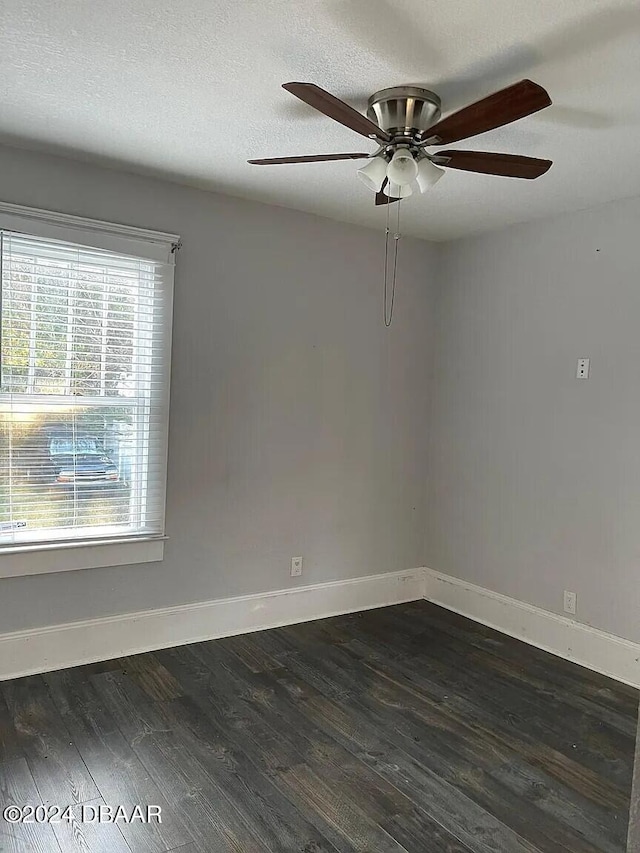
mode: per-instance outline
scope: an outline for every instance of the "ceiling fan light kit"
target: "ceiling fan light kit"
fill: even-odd
[[[430,153],[424,149],[457,142],[516,121],[549,106],[552,101],[544,88],[529,80],[522,80],[441,119],[441,101],[438,95],[430,90],[412,86],[400,86],[380,90],[369,98],[366,117],[316,84],[297,82],[283,84],[284,89],[333,120],[378,143],[379,149],[372,153],[352,153],[273,158],[247,161],[253,164],[264,165],[368,158],[371,162],[357,172],[358,176],[376,195],[376,204],[386,204],[411,194],[410,183],[416,180],[422,194],[442,177],[443,171],[440,167],[485,174],[532,179],[539,177],[551,168],[551,161],[522,156],[487,152],[450,150]],[[407,187],[409,192],[398,190],[395,195],[390,194],[397,189]]]
[[[383,187],[382,192],[387,196],[390,201],[393,201],[412,196],[413,190],[410,183],[398,184],[394,183],[389,179]]]
[[[430,158],[426,156],[422,156],[418,163],[418,173],[416,179],[418,185],[421,193],[423,193],[436,184],[445,173],[445,171],[434,164]]]
[[[367,165],[357,170],[356,175],[366,186],[374,192],[380,191],[387,175],[387,162],[385,158],[381,156],[377,156],[372,158]]]
[[[387,168],[387,175],[389,182],[401,186],[407,185],[414,181],[418,174],[418,166],[413,155],[408,147],[403,146],[397,147],[394,152]]]

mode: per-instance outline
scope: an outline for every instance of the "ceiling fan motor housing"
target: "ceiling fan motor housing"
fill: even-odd
[[[392,135],[396,141],[419,141],[426,130],[437,122],[441,114],[441,100],[433,91],[417,87],[402,86],[384,89],[373,94],[368,101],[367,116],[380,127]]]

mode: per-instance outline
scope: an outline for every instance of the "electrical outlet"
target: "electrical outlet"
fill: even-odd
[[[303,557],[301,556],[291,557],[291,566],[290,573],[291,577],[297,577],[302,575],[303,569]]]
[[[576,613],[577,599],[577,593],[565,590],[564,593],[564,612],[573,615],[577,614]]]
[[[590,358],[579,358],[577,365],[576,378],[581,379],[589,379],[590,363]]]

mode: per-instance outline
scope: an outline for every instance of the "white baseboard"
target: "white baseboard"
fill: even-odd
[[[423,599],[424,570],[416,569],[248,595],[125,614],[10,633],[0,634],[0,680],[69,667],[147,651],[259,630],[410,601]]]
[[[425,568],[425,599],[525,642],[634,687],[640,688],[640,645],[576,621],[447,575]]]
[[[415,569],[306,586],[106,617],[10,633],[0,634],[0,680],[84,664],[147,651],[307,621],[425,598],[430,601],[523,641],[640,689],[640,645],[581,623],[430,569]]]

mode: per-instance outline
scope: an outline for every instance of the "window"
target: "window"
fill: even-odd
[[[171,264],[159,260],[141,244],[135,254],[86,244],[102,242],[95,222],[90,235],[81,230],[83,243],[0,229],[1,302],[0,319],[0,556],[27,550],[43,549],[148,542],[164,536],[165,473],[168,387],[168,345],[171,311]],[[148,558],[135,551],[116,562],[137,562]],[[131,249],[123,236],[123,248]],[[104,564],[111,564],[107,551]]]

